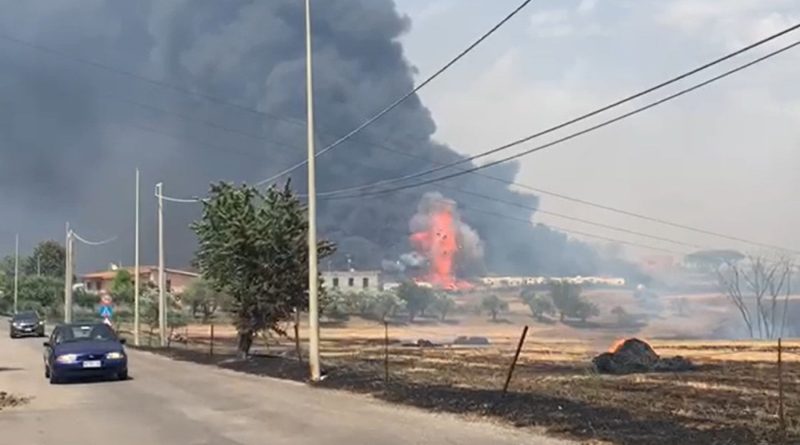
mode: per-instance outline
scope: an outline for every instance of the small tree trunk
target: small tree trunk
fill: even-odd
[[[247,358],[251,347],[253,342],[253,337],[254,333],[251,331],[238,332],[237,357],[242,360]]]

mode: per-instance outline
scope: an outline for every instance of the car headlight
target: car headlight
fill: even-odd
[[[38,324],[41,326],[43,326],[45,324],[44,320],[40,320]]]
[[[122,352],[118,352],[114,351],[116,352],[110,352],[106,354],[106,359],[113,360],[117,360],[122,359],[124,358],[124,354]]]
[[[76,362],[78,356],[75,354],[65,354],[57,357],[56,361],[59,363],[66,364],[71,364]]]
[[[17,322],[13,322],[12,325],[13,327],[17,328],[21,327],[21,323]]]

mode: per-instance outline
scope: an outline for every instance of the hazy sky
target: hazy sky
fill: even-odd
[[[800,47],[656,109],[559,146],[525,157],[517,180],[528,185],[720,232],[800,250],[800,81]],[[654,84],[800,21],[800,4],[795,0],[535,0],[528,8],[471,55],[420,94],[438,123],[436,138],[470,155],[560,122]],[[518,4],[519,0],[396,0],[399,10],[412,18],[412,27],[403,40],[408,58],[425,77]],[[758,249],[627,217],[542,195],[542,208],[712,247],[729,246],[749,250]],[[668,90],[672,92],[799,39],[798,31],[765,48],[759,49]],[[636,237],[539,214],[536,219],[559,226],[632,240]],[[649,244],[684,250],[669,243],[640,239]]]

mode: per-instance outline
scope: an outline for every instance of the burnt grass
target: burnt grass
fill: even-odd
[[[796,362],[784,363],[785,407],[788,428],[785,438],[779,429],[776,367],[774,363],[718,361],[699,363],[696,371],[681,373],[639,374],[620,376],[597,375],[588,368],[589,358],[562,362],[521,358],[508,393],[503,396],[502,388],[512,355],[509,351],[490,348],[459,350],[447,348],[390,348],[389,382],[384,382],[384,355],[376,340],[324,343],[323,372],[326,378],[317,386],[371,395],[378,399],[434,411],[468,415],[504,422],[519,427],[539,427],[553,435],[583,441],[600,441],[617,444],[800,444],[800,365]],[[143,348],[175,359],[199,363],[251,374],[305,382],[308,376],[307,366],[288,354],[277,355],[255,354],[246,360],[237,360],[231,352],[209,356],[208,351],[177,346],[165,349]]]

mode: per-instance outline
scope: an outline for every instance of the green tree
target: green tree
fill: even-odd
[[[481,303],[481,307],[484,311],[488,312],[491,316],[493,321],[496,321],[499,314],[504,311],[507,311],[509,307],[508,303],[497,296],[497,295],[492,294],[486,296],[482,298]]]
[[[19,310],[35,310],[41,314],[48,313],[63,294],[64,288],[63,280],[57,278],[42,276],[22,276],[19,281],[18,306]]]
[[[283,189],[272,187],[263,194],[254,187],[248,186],[239,187],[226,183],[212,184],[208,199],[204,201],[202,217],[191,226],[200,241],[195,263],[216,289],[231,296],[231,311],[237,331],[239,357],[246,358],[256,334],[265,330],[271,330],[284,335],[279,323],[293,319],[294,308],[306,308],[308,303],[308,250],[307,246],[308,226],[305,208],[291,191],[288,182]],[[335,247],[331,242],[321,241],[317,245],[319,259],[334,253]]]
[[[455,308],[456,304],[454,299],[449,295],[445,293],[440,293],[436,295],[432,305],[434,310],[439,316],[441,321],[445,321],[447,314],[451,312]]]
[[[115,275],[109,289],[111,297],[112,297],[116,305],[129,305],[133,304],[135,287],[132,274],[127,269],[119,269]]]
[[[207,280],[201,278],[191,282],[187,288],[181,295],[181,300],[189,309],[193,318],[202,320],[203,323],[207,323],[213,318],[217,311],[226,307],[229,302],[229,298],[226,294],[215,289],[211,283]]]
[[[581,288],[574,283],[555,281],[550,284],[550,293],[551,299],[555,307],[559,314],[559,319],[563,322],[566,317],[574,317],[577,306],[581,299]]]
[[[41,242],[36,246],[31,256],[25,259],[24,263],[24,272],[28,275],[40,275],[52,277],[63,277],[65,273],[65,263],[66,256],[65,249],[60,243],[51,240]]]
[[[594,303],[584,300],[580,300],[576,305],[573,312],[572,316],[578,319],[585,323],[589,317],[595,317],[599,315],[599,309]]]
[[[325,292],[324,295],[320,295],[320,313],[327,318],[335,320],[348,320],[351,313],[351,308],[347,296],[342,292],[334,290]]]
[[[532,292],[522,293],[522,300],[529,308],[533,316],[534,317],[539,320],[544,320],[545,316],[552,315],[556,311],[550,296],[539,294]]]
[[[404,282],[397,289],[397,295],[405,304],[409,317],[409,321],[413,321],[417,315],[422,314],[430,306],[434,299],[434,294],[432,289],[425,287],[419,286],[412,282]]]
[[[404,301],[395,293],[390,291],[382,291],[375,294],[372,300],[370,311],[372,315],[381,321],[385,322],[388,317],[397,315],[395,314],[404,309],[405,305]]]

